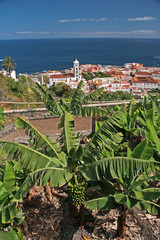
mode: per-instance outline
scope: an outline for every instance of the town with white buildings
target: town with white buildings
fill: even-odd
[[[78,85],[81,80],[83,81],[83,90],[85,94],[90,92],[95,89],[104,87],[104,92],[113,92],[120,91],[132,93],[133,95],[137,95],[142,96],[146,94],[148,90],[156,89],[160,90],[160,67],[144,67],[143,64],[137,63],[125,63],[124,66],[119,66],[105,65],[107,66],[88,64],[80,65],[78,60],[76,58],[73,64],[73,68],[60,71],[54,70],[50,70],[42,73],[30,74],[26,76],[31,77],[34,82],[37,82],[42,85],[46,83],[44,80],[47,75],[47,85],[49,87],[58,83],[62,82],[70,86],[71,88],[76,89]],[[13,70],[11,77],[16,80],[16,74]],[[91,80],[85,80],[85,75],[92,76]],[[99,76],[95,73],[99,73],[103,73],[103,76]]]

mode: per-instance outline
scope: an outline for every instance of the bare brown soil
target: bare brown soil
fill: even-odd
[[[36,128],[44,135],[48,135],[54,138],[55,136],[55,138],[61,133],[61,129],[58,129],[58,125],[60,121],[60,118],[52,118],[48,119],[44,119],[30,120],[29,122]],[[75,131],[78,132],[86,132],[87,133],[91,132],[92,125],[92,121],[91,117],[76,117],[75,120]],[[3,136],[3,140],[16,141],[18,141],[19,138],[24,138],[27,136],[24,131],[19,130],[15,129],[15,131],[11,133],[4,137]]]
[[[29,240],[33,239],[38,240],[102,240],[113,239],[118,240],[117,233],[117,226],[118,210],[104,211],[91,211],[85,210],[84,220],[84,224],[82,228],[77,228],[71,220],[69,214],[69,210],[68,203],[63,201],[67,195],[60,189],[54,190],[53,194],[48,194],[45,188],[36,186],[32,190],[33,195],[30,204],[28,202],[26,197],[23,206],[23,208],[26,213],[26,218],[21,227],[22,231],[25,236],[25,240]],[[155,240],[160,238],[160,218],[149,214],[146,214],[134,207],[128,213],[126,221],[126,236],[123,238],[126,240]]]

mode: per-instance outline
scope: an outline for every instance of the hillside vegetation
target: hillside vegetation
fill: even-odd
[[[21,76],[18,81],[16,81],[13,79],[9,77],[6,77],[1,74],[0,77],[0,99],[1,101],[5,100],[12,101],[36,101],[36,98],[34,94],[31,90],[31,85],[32,87],[34,83],[33,82],[29,77]]]

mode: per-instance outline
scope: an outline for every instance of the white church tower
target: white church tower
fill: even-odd
[[[79,63],[77,59],[76,58],[73,64],[74,64],[74,76],[77,82],[80,80],[79,66]]]

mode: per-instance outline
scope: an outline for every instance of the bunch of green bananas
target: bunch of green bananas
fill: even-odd
[[[84,181],[82,182],[77,184],[73,184],[70,182],[69,181],[68,187],[69,193],[69,197],[71,201],[76,207],[81,206],[84,204],[85,200],[85,183]]]

